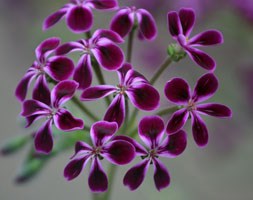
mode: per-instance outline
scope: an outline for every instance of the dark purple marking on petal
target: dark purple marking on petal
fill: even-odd
[[[184,8],[182,9],[180,9],[179,13],[179,17],[180,19],[183,32],[184,35],[188,37],[190,34],[192,30],[195,20],[195,14],[193,10],[194,9]]]
[[[27,100],[23,103],[21,115],[25,117],[28,117],[32,115],[46,115],[50,113],[51,112],[51,108],[47,105],[39,101],[35,100]]]
[[[100,10],[111,9],[116,8],[118,7],[118,3],[117,0],[88,0],[87,3],[91,3],[95,9],[102,9]]]
[[[76,141],[75,148],[75,154],[76,154],[81,151],[92,151],[92,147],[88,144],[84,142],[80,141],[78,141],[77,143]]]
[[[201,114],[206,114],[212,116],[222,118],[232,117],[232,113],[231,109],[224,105],[220,104],[212,103],[207,103],[209,104],[205,104],[197,105],[197,111],[203,113]]]
[[[33,122],[38,120],[44,117],[46,117],[40,114],[37,115],[32,115],[28,117],[26,117],[26,123],[27,121],[25,128],[26,128],[30,127]]]
[[[84,101],[89,101],[94,100],[105,97],[115,92],[116,92],[117,88],[115,86],[107,85],[100,85],[98,86],[90,87],[84,90],[81,96],[81,100]]]
[[[46,104],[49,106],[51,106],[51,101],[50,92],[47,81],[46,82],[46,77],[43,75],[42,75],[38,77],[35,83],[34,90],[33,88],[32,98],[35,100],[37,100]]]
[[[96,43],[99,39],[104,38],[111,40],[112,42],[119,43],[123,43],[124,41],[120,35],[118,33],[111,30],[102,29],[98,29],[100,30],[95,31],[92,37],[93,42]]]
[[[132,86],[141,84],[141,83],[150,85],[148,81],[143,75],[138,72],[131,69],[129,69],[125,75],[123,76],[125,76],[123,81],[123,85]]]
[[[162,188],[163,189],[169,186],[170,182],[170,176],[168,171],[166,167],[162,162],[157,159],[155,159],[153,160],[154,172],[154,182],[157,189],[159,192]]]
[[[217,91],[218,87],[218,81],[214,74],[212,73],[208,73],[200,77],[194,89],[194,92],[192,98],[195,102],[198,102],[203,101],[208,99],[212,96],[213,96],[216,91]]]
[[[143,9],[138,9],[138,11],[141,15],[141,21],[140,19],[139,29],[141,33],[142,37],[143,37],[148,40],[154,40],[157,35],[157,29],[155,21],[153,17],[147,10]]]
[[[184,109],[181,109],[177,111],[173,114],[168,122],[166,130],[166,132],[170,135],[180,130],[185,124],[189,116],[189,111],[188,113],[187,109],[183,108]]]
[[[169,12],[167,17],[168,23],[168,27],[170,34],[174,37],[178,36],[182,31],[182,28],[180,22],[179,16],[178,16],[177,12],[173,11],[171,12]]]
[[[58,55],[64,55],[74,51],[83,51],[83,47],[84,48],[82,44],[78,42],[69,42],[64,44],[63,44],[57,48],[55,52],[57,56]]]
[[[124,63],[121,68],[116,72],[118,72],[119,82],[119,83],[123,85],[124,83],[125,85],[125,78],[128,71],[132,69],[132,65],[129,63]]]
[[[200,33],[193,37],[188,41],[188,45],[195,46],[206,46],[219,44],[223,43],[223,36],[221,32],[216,30],[210,30]]]
[[[62,17],[66,14],[67,10],[65,9],[61,9],[57,11],[46,18],[43,24],[43,29],[44,31],[50,28],[62,19]]]

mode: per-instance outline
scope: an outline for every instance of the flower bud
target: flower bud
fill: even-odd
[[[185,51],[177,44],[170,44],[167,49],[167,52],[171,59],[175,62],[177,62],[184,58],[186,55]]]

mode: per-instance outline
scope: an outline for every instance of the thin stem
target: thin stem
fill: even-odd
[[[111,198],[112,188],[112,184],[116,174],[117,169],[116,165],[112,165],[114,164],[110,165],[109,169],[108,170],[108,178],[109,184],[107,192],[104,194],[103,199],[104,200],[110,200]]]
[[[128,127],[130,131],[132,127],[133,127],[138,114],[138,111],[140,111],[136,108],[135,108],[132,113],[129,119],[129,121],[127,127],[127,129]]]
[[[125,133],[127,128],[129,124],[128,122],[129,120],[129,104],[128,99],[129,98],[125,97],[125,116],[124,125],[121,132],[122,133],[124,134]]]
[[[133,27],[129,35],[128,40],[127,55],[127,62],[129,62],[130,64],[132,56],[132,52],[134,37],[135,29],[137,28]]]
[[[181,106],[172,106],[174,107],[170,107],[162,110],[156,113],[156,115],[163,116],[169,114],[171,114],[178,110],[182,108]]]

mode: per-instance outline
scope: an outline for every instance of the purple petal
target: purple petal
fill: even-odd
[[[184,79],[180,78],[173,78],[173,79],[167,82],[165,86],[164,92],[167,98],[172,102],[180,105],[185,104],[187,104],[190,99],[191,92],[190,89],[189,84]]]
[[[62,17],[66,14],[67,10],[65,9],[61,9],[57,11],[46,18],[43,24],[43,30],[46,30],[50,28],[62,19]]]
[[[93,42],[96,43],[98,39],[105,38],[111,40],[112,42],[119,43],[123,43],[124,41],[120,35],[118,33],[111,30],[102,29],[98,29],[100,30],[95,31],[92,37]]]
[[[173,114],[168,122],[166,130],[166,132],[170,135],[180,130],[185,124],[189,116],[189,111],[188,113],[187,109],[183,108],[184,109],[181,109],[177,111]]]
[[[128,89],[126,92],[130,100],[134,105],[136,107],[142,110],[149,111],[154,110],[159,106],[160,96],[158,92],[155,88],[148,84],[138,84],[140,85],[136,85]]]
[[[94,123],[91,128],[91,132],[90,133],[93,144],[97,147],[101,146],[107,142],[107,141],[111,139],[111,137],[115,134],[118,129],[117,123],[113,122],[101,121]]]
[[[88,3],[92,4],[93,8],[98,9],[104,10],[105,9],[112,9],[118,7],[118,2],[115,0],[90,0],[86,3]]]
[[[117,122],[118,126],[119,127],[120,127],[124,120],[125,116],[125,99],[123,95],[119,94],[113,99],[113,100],[106,112],[104,118],[104,120],[111,122]]]
[[[125,175],[123,180],[123,184],[128,187],[131,191],[136,190],[142,183],[145,177],[149,167],[149,160],[146,159],[144,160],[130,169]]]
[[[44,69],[49,75],[49,76],[53,78],[54,80],[59,81],[65,80],[72,76],[74,69],[74,64],[72,60],[66,57],[60,56],[55,56],[51,58],[49,63]]]
[[[196,102],[198,102],[203,101],[208,99],[212,96],[213,96],[216,91],[218,88],[218,81],[214,74],[210,73],[208,73],[199,78],[199,79],[197,82],[196,86],[195,86],[193,95],[192,99]]]
[[[147,116],[143,118],[142,118],[139,124],[138,130],[139,132],[139,136],[146,145],[151,149],[152,149],[156,148],[159,144],[164,134],[164,123],[162,119],[158,116]]]
[[[179,11],[179,15],[180,19],[183,32],[183,33],[185,36],[189,36],[193,27],[195,20],[195,14],[193,10],[193,9],[184,8]]]
[[[226,106],[221,104],[209,103],[207,104],[205,104],[197,105],[197,111],[201,112],[202,113],[216,117],[224,118],[228,117],[232,117],[232,113],[231,109]]]
[[[171,35],[174,37],[178,36],[182,31],[181,29],[182,29],[180,22],[179,16],[178,16],[177,12],[173,11],[171,12],[169,12],[167,17],[168,23],[168,27]]]
[[[119,80],[120,84],[124,85],[122,84],[124,84],[126,75],[128,71],[132,69],[132,65],[129,63],[124,63],[121,68],[117,71],[118,73]]]
[[[100,85],[98,86],[90,87],[84,90],[81,96],[81,100],[84,101],[89,101],[105,97],[113,93],[117,90],[115,86],[107,85]]]
[[[94,50],[93,48],[92,51],[96,59],[100,65],[104,68],[108,70],[116,70],[120,68],[124,60],[124,55],[121,49],[117,46],[111,43],[105,43],[105,44],[97,46]]]
[[[56,49],[56,55],[64,55],[74,51],[83,51],[83,47],[84,48],[82,44],[78,42],[70,42],[66,43],[60,46]]]
[[[78,83],[74,81],[70,80],[66,80],[58,83],[53,89],[51,93],[51,97],[52,105],[56,108],[63,104],[69,100],[73,97],[75,93],[77,88],[78,88]]]
[[[113,164],[118,165],[124,165],[130,163],[135,157],[135,150],[134,146],[130,143],[126,141],[122,140],[116,140],[118,141],[114,141],[110,142],[103,148],[104,152],[102,155],[103,156],[109,161]]]
[[[154,40],[157,35],[157,30],[155,21],[153,17],[147,10],[143,9],[138,9],[138,11],[141,15],[140,23],[139,27],[141,34],[145,39],[150,40]]]
[[[82,6],[75,6],[67,13],[66,20],[67,24],[70,30],[75,33],[82,33],[90,30],[93,22],[93,18],[92,13],[89,8]]]
[[[51,105],[51,102],[50,91],[48,87],[48,82],[47,84],[46,77],[43,75],[42,75],[38,77],[35,83],[35,85],[34,87],[32,96],[34,100],[37,100],[46,104],[49,106]]]
[[[92,147],[88,144],[84,142],[80,141],[78,141],[77,143],[76,141],[75,148],[75,154],[79,153],[81,151],[88,151],[86,152],[91,151],[92,151]]]
[[[51,108],[47,105],[43,103],[36,100],[27,100],[23,103],[21,115],[25,117],[28,117],[32,115],[45,115],[50,114],[51,110]]]
[[[197,114],[193,113],[192,116],[192,131],[194,139],[196,143],[199,147],[203,147],[207,145],[208,141],[208,131],[206,126],[204,122],[201,117]]]
[[[110,29],[116,32],[122,37],[124,37],[130,32],[132,28],[134,23],[131,17],[129,17],[129,9],[121,9],[120,11],[116,13],[116,14],[113,18],[110,25]]]
[[[221,32],[216,30],[209,30],[195,36],[189,40],[188,44],[194,46],[203,46],[214,45],[223,43],[223,37]]]
[[[59,109],[55,115],[54,116],[54,121],[55,125],[59,130],[66,131],[80,130],[84,128],[84,125],[83,120],[79,119],[80,118],[75,118],[70,112],[64,109]]]
[[[26,117],[26,123],[27,121],[25,128],[31,127],[30,126],[33,122],[38,120],[46,116],[39,114],[37,115],[32,115],[28,117]]]
[[[38,131],[35,136],[34,143],[35,143],[35,147],[36,151],[47,154],[51,152],[53,147],[52,127],[52,120],[49,120],[44,123],[44,124]]]
[[[187,137],[185,131],[181,130],[171,135],[167,136],[166,138],[161,145],[157,151],[160,157],[161,156],[172,158],[176,157],[181,154],[182,154],[186,147],[187,143]]]
[[[108,186],[108,180],[106,175],[98,158],[95,158],[92,163],[90,173],[88,180],[89,186],[92,192],[105,192],[107,190]]]
[[[154,161],[154,179],[155,185],[158,191],[160,191],[160,190],[165,188],[169,186],[170,182],[170,176],[166,167],[162,162],[157,159],[152,160]]]
[[[124,78],[123,85],[127,85],[128,86],[133,85],[131,86],[136,85],[140,85],[138,84],[142,83],[150,85],[148,81],[143,75],[138,72],[131,69],[130,68],[124,76],[125,76]]]

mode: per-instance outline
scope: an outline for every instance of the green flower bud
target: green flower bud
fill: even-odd
[[[175,62],[177,62],[184,58],[186,56],[186,52],[177,44],[170,44],[167,49],[167,52],[171,59]]]

